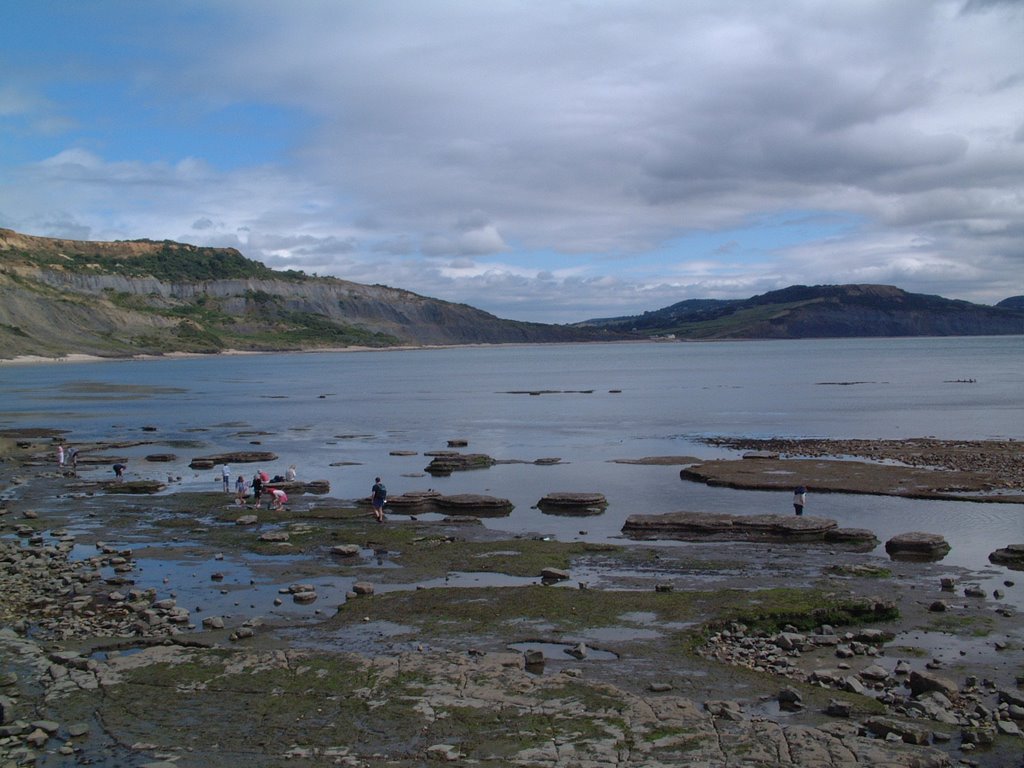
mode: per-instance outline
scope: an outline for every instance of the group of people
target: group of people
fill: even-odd
[[[58,467],[63,468],[68,465],[73,469],[77,469],[77,464],[79,452],[77,447],[70,446],[66,448],[64,443],[58,443],[57,448],[57,461]]]
[[[282,488],[272,487],[272,483],[294,482],[297,476],[296,465],[292,464],[288,468],[284,476],[278,475],[272,479],[265,471],[259,470],[254,474],[251,481],[247,482],[243,475],[238,475],[235,484],[236,505],[244,506],[251,487],[254,500],[254,509],[260,509],[263,495],[269,496],[268,508],[276,511],[281,510],[288,501],[287,493]],[[222,467],[222,480],[224,492],[230,492],[230,483],[231,473],[229,465],[225,463]]]

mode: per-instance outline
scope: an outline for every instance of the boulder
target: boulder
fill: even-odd
[[[941,693],[947,696],[954,696],[958,694],[959,688],[955,682],[947,678],[932,673],[928,671],[911,671],[909,685],[913,696],[917,697],[933,691]]]
[[[343,557],[354,557],[359,555],[361,551],[360,545],[350,544],[334,545],[330,551],[332,555]]]
[[[941,535],[923,532],[908,532],[891,537],[885,544],[886,552],[894,559],[925,560],[940,560],[950,551],[950,545]]]
[[[798,690],[792,687],[787,686],[778,692],[777,700],[781,710],[793,712],[801,710],[805,707],[802,696]]]

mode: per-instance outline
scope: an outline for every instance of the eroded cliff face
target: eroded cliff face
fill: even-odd
[[[316,278],[290,272],[276,278],[273,272],[230,249],[205,249],[179,244],[141,242],[121,243],[91,243],[32,237],[0,229],[0,358],[22,355],[62,356],[73,352],[109,356],[186,351],[216,352],[228,348],[261,350],[364,346],[573,341],[610,337],[604,332],[504,320],[466,305],[451,303],[380,285],[366,285],[333,278]],[[189,259],[196,259],[195,273],[208,269],[211,253],[237,271],[249,266],[258,276],[221,279],[170,280],[138,272],[157,255],[168,271],[188,271]]]

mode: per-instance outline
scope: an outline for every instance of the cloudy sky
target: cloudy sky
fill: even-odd
[[[34,0],[6,4],[0,35],[0,225],[30,234],[100,240],[147,238],[231,246],[272,266],[397,287],[469,304],[511,319],[563,322],[655,309],[688,298],[741,298],[794,284],[869,282],[986,303],[1024,292],[1024,7],[1019,0],[376,0],[174,0]]]

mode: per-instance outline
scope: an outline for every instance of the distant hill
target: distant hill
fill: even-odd
[[[1024,309],[1011,298],[994,307],[929,295],[909,293],[895,287],[882,285],[824,285],[820,286],[794,286],[742,300],[697,300],[685,301],[637,316],[590,320],[579,325],[613,331],[691,339],[878,337],[1024,334]]]
[[[340,347],[605,340],[623,337],[617,331],[504,320],[470,306],[442,301],[381,285],[366,285],[333,278],[312,277],[297,271],[275,271],[231,248],[207,248],[168,241],[91,242],[35,237],[0,228],[0,358],[33,355],[56,357],[74,353],[113,357],[182,351],[211,353],[226,350],[290,350]]]
[[[995,306],[1002,309],[1019,310],[1024,310],[1024,296],[1014,296],[1003,300],[997,303]]]

